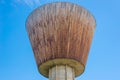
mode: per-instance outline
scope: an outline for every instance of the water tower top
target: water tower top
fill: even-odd
[[[40,73],[47,77],[49,76],[49,70],[53,67],[57,65],[66,65],[74,69],[75,73],[75,76],[79,76],[84,70],[88,54],[90,47],[91,42],[95,27],[95,21],[92,15],[87,10],[80,6],[76,4],[64,2],[59,2],[55,3],[50,3],[39,7],[32,12],[29,16],[26,22],[26,25],[29,36],[32,46],[37,63]]]

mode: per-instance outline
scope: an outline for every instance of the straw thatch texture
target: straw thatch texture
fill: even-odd
[[[95,21],[92,15],[86,10],[78,5],[70,3],[60,2],[58,3],[53,3],[47,4],[38,8],[31,13],[26,22],[26,25],[27,29],[34,53],[38,66],[47,61],[59,58],[73,59],[77,61],[78,61],[84,65],[86,64],[86,62],[92,39],[92,38],[94,31],[95,25]]]

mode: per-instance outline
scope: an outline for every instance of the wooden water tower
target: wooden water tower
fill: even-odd
[[[26,26],[29,37],[32,47],[35,57],[39,71],[42,75],[48,78],[50,79],[48,80],[74,80],[74,78],[82,74],[85,68],[86,62],[88,55],[92,39],[95,27],[95,20],[91,14],[87,10],[80,6],[76,4],[65,2],[57,2],[55,3],[50,3],[39,7],[32,12],[28,17],[26,22]]]

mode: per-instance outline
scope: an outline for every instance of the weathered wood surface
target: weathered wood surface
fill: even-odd
[[[95,21],[92,15],[86,10],[80,6],[75,4],[62,2],[58,2],[60,3],[51,3],[40,7],[33,11],[28,18],[26,22],[26,25],[27,29],[34,53],[38,66],[47,61],[50,60],[58,58],[65,58],[72,59],[76,60],[85,65],[86,63],[87,57],[89,52],[90,46],[92,39],[95,27]]]

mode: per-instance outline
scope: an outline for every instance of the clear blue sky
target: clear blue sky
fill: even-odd
[[[94,16],[96,20],[97,24],[96,28],[91,47],[85,71],[81,76],[76,78],[76,80],[120,80],[120,0],[0,0],[0,80],[48,80],[48,79],[39,74],[36,64],[35,60],[30,43],[28,37],[25,27],[25,24],[26,18],[30,13],[32,11],[37,7],[52,1],[66,1],[75,3],[79,4],[89,10]]]

